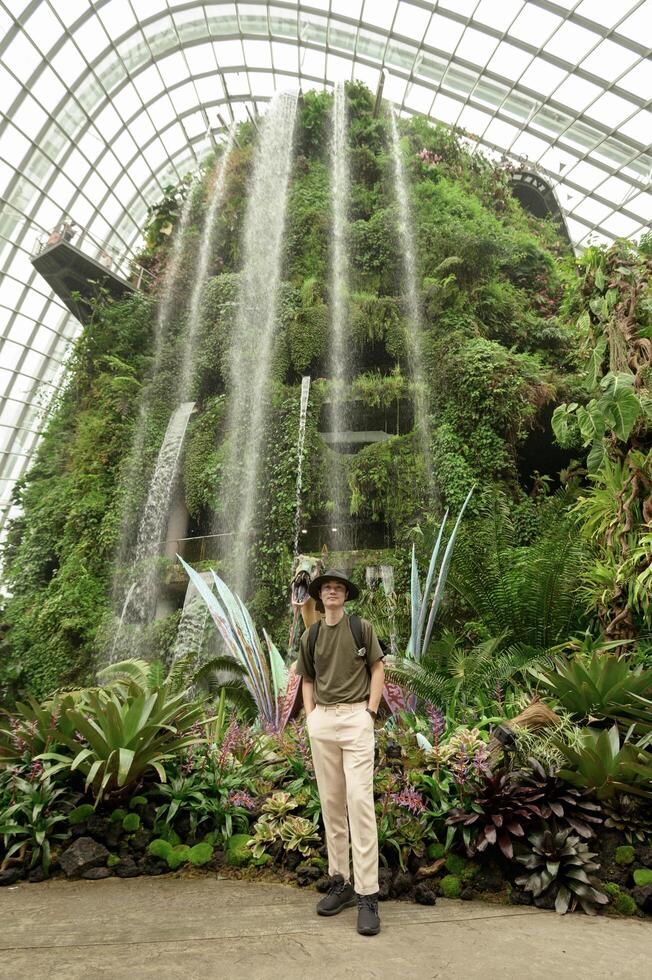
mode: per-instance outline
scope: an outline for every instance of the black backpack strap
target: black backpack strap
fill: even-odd
[[[310,656],[314,663],[315,648],[321,623],[321,620],[317,620],[314,624],[312,624],[309,630],[309,635],[308,640]]]
[[[361,649],[365,646],[362,633],[362,627],[361,618],[357,615],[353,614],[349,616],[349,623],[357,648]]]

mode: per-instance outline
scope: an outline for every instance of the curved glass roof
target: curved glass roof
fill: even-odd
[[[252,0],[246,2],[143,0],[0,0],[0,529],[7,514],[11,488],[28,465],[49,402],[63,379],[67,349],[81,327],[32,267],[29,259],[40,242],[66,215],[82,230],[74,243],[94,257],[108,251],[117,270],[125,270],[138,244],[148,205],[160,197],[163,187],[193,169],[231,122],[261,110],[277,89],[330,87],[339,79],[357,79],[375,90],[384,71],[384,95],[406,113],[419,113],[466,131],[472,147],[524,162],[552,181],[574,245],[640,235],[652,217],[652,58],[652,0],[351,0]]]

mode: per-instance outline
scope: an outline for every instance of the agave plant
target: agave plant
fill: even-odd
[[[520,770],[515,772],[514,776],[522,785],[535,787],[542,794],[539,803],[542,818],[550,822],[553,832],[565,829],[572,830],[584,839],[594,835],[595,831],[591,825],[602,824],[600,805],[587,799],[587,791],[570,785],[558,776],[557,770],[553,765],[545,769],[536,758],[528,758],[529,771]]]
[[[599,800],[610,800],[618,793],[626,793],[652,800],[652,761],[649,753],[640,747],[626,741],[621,746],[618,728],[615,724],[608,730],[597,731],[586,728],[579,747],[573,747],[559,742],[558,747],[569,765],[559,770],[559,776],[575,786],[585,788],[593,792]]]
[[[455,808],[450,811],[446,821],[450,826],[461,825],[464,839],[470,852],[482,852],[490,846],[497,844],[504,856],[511,859],[514,853],[513,838],[525,837],[525,826],[535,817],[541,818],[541,804],[543,792],[540,788],[521,784],[514,773],[499,771],[488,778],[472,802],[473,810],[469,811],[461,808]]]
[[[571,659],[560,657],[555,658],[553,668],[535,675],[548,695],[555,698],[571,714],[584,718],[591,716],[613,717],[632,705],[632,695],[644,696],[652,691],[652,669],[645,669],[642,665],[632,666],[628,661],[598,648],[589,658],[576,657]]]
[[[140,780],[148,769],[154,769],[163,783],[167,777],[162,762],[175,756],[183,749],[202,741],[191,729],[202,720],[203,710],[196,702],[187,702],[185,692],[171,693],[167,681],[152,689],[147,686],[144,662],[127,662],[112,667],[113,683],[105,688],[88,689],[79,700],[75,708],[68,708],[67,718],[74,732],[73,736],[61,734],[60,741],[69,752],[46,752],[39,758],[55,764],[47,771],[51,775],[60,770],[80,771],[85,777],[86,789],[91,790],[97,801],[106,796],[120,794]]]
[[[453,551],[463,514],[475,488],[471,488],[460,510],[446,547],[436,579],[435,574],[443,536],[449,513],[447,509],[440,526],[431,557],[425,583],[422,590],[419,578],[415,549],[413,544],[411,568],[411,633],[407,648],[407,655],[419,662],[425,655],[429,646],[435,619],[441,605]],[[430,604],[430,594],[433,600]]]
[[[442,601],[453,550],[463,515],[473,492],[473,487],[469,492],[460,510],[443,555],[438,573],[437,565],[448,514],[447,510],[441,523],[432,553],[423,589],[420,582],[415,549],[413,544],[411,565],[410,612],[411,632],[405,655],[386,663],[386,680],[383,696],[393,714],[397,714],[401,711],[414,711],[416,704],[416,696],[420,694],[425,681],[426,699],[440,704],[444,703],[427,682],[431,679],[426,665],[422,671],[421,666],[430,645],[434,623]]]
[[[244,671],[244,681],[256,705],[262,726],[272,731],[282,731],[290,716],[299,686],[300,677],[289,672],[279,652],[267,633],[263,630],[267,651],[264,651],[248,610],[240,598],[232,592],[220,577],[213,571],[215,594],[198,573],[181,558],[176,556],[208,608],[209,612],[223,639],[229,654]]]
[[[552,890],[555,894],[555,909],[560,914],[564,914],[579,902],[586,914],[595,915],[597,905],[608,904],[608,897],[597,889],[598,881],[589,875],[601,866],[591,861],[596,855],[588,851],[588,844],[581,842],[568,828],[555,833],[549,829],[532,833],[528,839],[531,848],[530,853],[516,856],[516,860],[527,868],[531,873],[518,877],[515,881],[536,898]]]

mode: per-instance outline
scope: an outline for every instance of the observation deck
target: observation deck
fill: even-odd
[[[71,313],[85,326],[92,314],[92,300],[97,294],[98,287],[107,290],[114,300],[119,301],[140,287],[145,270],[137,270],[130,282],[117,270],[122,267],[113,268],[114,260],[106,251],[100,250],[98,258],[93,257],[72,241],[75,236],[69,236],[64,232],[55,231],[46,239],[40,239],[31,260],[32,264]],[[83,236],[79,236],[79,243],[83,242]]]

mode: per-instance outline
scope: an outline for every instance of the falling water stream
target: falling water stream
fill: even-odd
[[[271,361],[273,353],[277,318],[277,302],[283,252],[288,183],[292,164],[293,137],[297,99],[295,93],[281,93],[274,98],[262,123],[254,161],[243,231],[243,266],[236,319],[231,346],[231,387],[227,434],[229,450],[225,471],[223,492],[226,503],[225,530],[234,532],[232,586],[241,596],[246,593],[248,574],[248,542],[253,527],[266,419],[269,410]]]
[[[299,542],[301,511],[301,500],[306,421],[311,379],[309,375],[302,378],[300,405],[299,427],[297,449],[297,469],[296,492],[295,521],[295,529],[293,553],[295,559],[299,553]]]
[[[349,206],[350,184],[347,141],[348,137],[346,91],[343,82],[337,82],[334,91],[330,150],[331,162],[332,236],[331,241],[331,284],[330,288],[331,322],[329,372],[331,382],[330,421],[332,444],[341,448],[345,427],[344,398],[348,373],[346,351],[348,300],[348,278],[347,219]],[[343,530],[346,519],[346,480],[345,459],[333,460],[329,474],[331,495],[334,506],[332,517],[333,528],[338,528],[333,543],[338,550],[346,547]]]
[[[121,623],[129,607],[132,620],[138,625],[144,625],[154,617],[157,594],[157,569],[152,560],[157,553],[167,524],[169,505],[178,471],[178,466],[184,438],[190,416],[194,408],[194,401],[181,404],[172,414],[159,452],[140,524],[135,551],[134,570],[138,576],[130,588],[123,609]],[[115,656],[117,644],[114,644],[111,659]]]
[[[407,340],[409,368],[414,388],[414,409],[421,450],[423,455],[428,488],[432,487],[432,472],[430,454],[429,421],[428,405],[423,372],[423,333],[422,314],[418,291],[416,254],[408,198],[407,180],[401,151],[395,110],[393,106],[390,115],[391,125],[393,173],[399,221],[399,236],[403,268],[404,293],[407,309]]]
[[[154,334],[154,354],[151,378],[156,379],[160,371],[164,342],[168,334],[174,306],[175,292],[180,271],[186,234],[191,215],[193,192],[189,187],[183,205],[178,226],[174,234],[169,259],[163,276]],[[133,488],[142,470],[144,450],[149,418],[149,400],[146,393],[141,400],[135,434],[130,454],[125,481],[126,488]],[[126,514],[123,522],[116,566],[119,570],[127,563],[129,550],[133,541],[133,530]],[[123,578],[121,574],[118,581],[114,582],[113,592],[115,601],[123,591]],[[125,598],[120,621],[121,627],[132,593],[133,585]]]
[[[232,126],[223,154],[219,160],[212,190],[212,194],[204,222],[189,309],[187,329],[183,341],[183,356],[177,388],[177,400],[182,403],[191,396],[191,388],[195,370],[197,350],[197,340],[201,319],[201,303],[214,247],[216,232],[216,218],[224,200],[228,167],[234,143],[234,130]]]
[[[232,130],[224,151],[218,162],[199,247],[196,270],[185,332],[182,341],[182,356],[177,385],[177,407],[172,414],[158,455],[138,530],[133,567],[134,581],[128,590],[110,658],[113,662],[119,649],[118,639],[128,611],[130,621],[141,627],[155,616],[158,588],[158,570],[154,561],[167,527],[185,434],[194,403],[188,400],[196,366],[197,340],[201,318],[201,301],[214,245],[217,215],[224,198],[227,168],[233,145]],[[175,240],[158,315],[158,333],[163,337],[172,311],[174,292],[182,256],[183,232],[187,226],[189,207],[185,205],[180,227]],[[160,364],[160,349],[155,355],[155,373]],[[146,411],[142,427],[141,443],[145,439]]]

